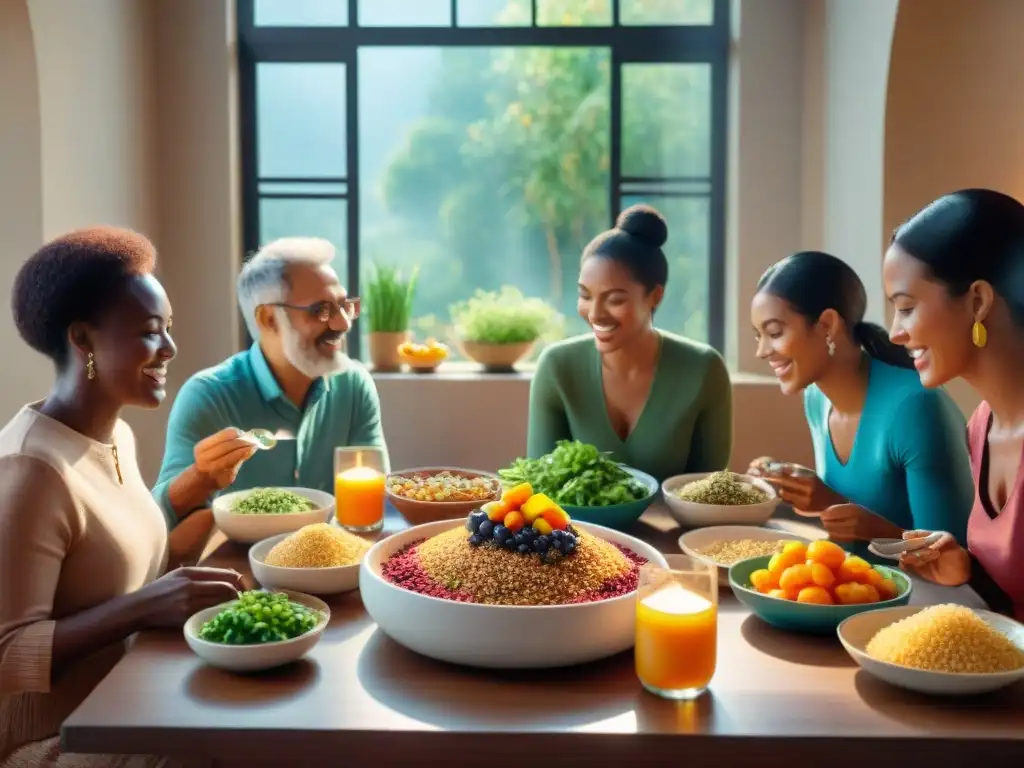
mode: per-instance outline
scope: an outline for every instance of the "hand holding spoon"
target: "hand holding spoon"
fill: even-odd
[[[928,547],[937,542],[946,534],[942,531],[936,531],[926,536],[907,539],[901,539],[881,538],[872,540],[868,546],[868,550],[874,554],[888,559],[899,560],[901,554]]]
[[[276,432],[261,428],[255,428],[248,431],[242,436],[251,441],[259,450],[270,450],[277,446],[278,441],[289,440],[295,440],[294,435],[286,430],[279,430]]]

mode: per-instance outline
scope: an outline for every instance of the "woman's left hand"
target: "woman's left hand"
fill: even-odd
[[[901,538],[903,533],[902,529],[863,507],[852,503],[843,503],[827,507],[821,512],[820,519],[831,540],[846,542],[861,540],[867,541],[879,538]]]

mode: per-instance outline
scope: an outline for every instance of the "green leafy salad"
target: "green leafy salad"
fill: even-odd
[[[559,441],[552,452],[537,459],[518,458],[509,468],[499,470],[499,475],[506,484],[529,483],[535,493],[544,493],[558,504],[582,507],[602,507],[642,500],[650,495],[648,488],[618,464],[594,446],[577,441]]]
[[[316,627],[321,617],[318,611],[289,600],[287,594],[256,591],[240,593],[239,599],[225,608],[201,626],[198,634],[201,639],[211,642],[234,645],[249,645],[283,641],[293,639],[310,631]]]
[[[317,508],[315,503],[305,497],[288,490],[273,488],[263,488],[255,490],[237,501],[232,508],[232,512],[239,514],[259,515],[274,514],[285,514],[311,511]]]

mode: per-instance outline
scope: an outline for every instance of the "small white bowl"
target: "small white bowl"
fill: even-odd
[[[796,540],[806,544],[811,542],[805,537],[791,534],[781,530],[751,526],[714,526],[691,530],[679,537],[678,544],[684,553],[702,562],[718,567],[720,585],[729,589],[729,568],[731,564],[724,565],[697,551],[717,541],[749,540],[774,542]]]
[[[292,662],[302,657],[312,649],[320,639],[330,619],[330,610],[327,604],[313,596],[286,590],[274,590],[287,593],[290,600],[320,612],[321,619],[313,629],[299,637],[284,641],[247,645],[235,645],[215,643],[201,639],[199,633],[201,626],[235,601],[230,601],[198,612],[188,619],[183,630],[187,644],[199,657],[212,666],[230,671],[241,672],[252,672],[270,669]]]
[[[264,540],[252,546],[249,551],[249,563],[254,578],[265,588],[288,590],[314,595],[329,595],[351,591],[358,588],[360,563],[345,566],[316,568],[294,568],[269,565],[265,563],[266,556],[275,545],[292,534],[284,533]]]
[[[286,490],[309,499],[318,507],[311,511],[281,514],[240,514],[230,511],[236,502],[260,489],[254,488],[230,493],[214,498],[212,506],[213,515],[217,527],[231,540],[246,543],[254,543],[279,534],[293,532],[307,525],[329,521],[334,511],[335,501],[333,495],[319,490],[299,487],[281,487],[280,490]]]
[[[459,519],[423,524],[394,534],[374,545],[363,562],[360,573],[360,591],[365,608],[384,633],[403,646],[428,657],[464,666],[504,669],[548,668],[567,666],[605,658],[632,648],[635,640],[636,591],[605,600],[569,605],[511,606],[458,602],[421,594],[390,583],[382,576],[382,565],[403,546],[465,524]],[[659,566],[667,567],[665,557],[650,545],[616,530],[574,520],[573,526],[612,543],[620,544]]]
[[[718,505],[702,504],[681,499],[674,492],[688,484],[702,479],[713,473],[703,472],[673,476],[662,482],[662,495],[674,519],[683,527],[690,528],[709,526],[739,525],[760,526],[772,516],[779,502],[779,498],[774,488],[762,479],[737,473],[739,480],[766,492],[769,496],[768,501],[747,505]]]
[[[866,672],[892,685],[916,692],[944,696],[973,695],[995,691],[1024,679],[1024,668],[1012,672],[992,673],[950,673],[915,669],[877,660],[866,653],[866,645],[877,632],[895,622],[917,613],[928,606],[908,605],[859,613],[846,619],[838,625],[837,634],[847,652]],[[1024,625],[1004,616],[985,610],[973,609],[978,616],[1003,633],[1019,648],[1024,649]]]

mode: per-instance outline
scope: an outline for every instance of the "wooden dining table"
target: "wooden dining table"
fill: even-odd
[[[303,660],[275,671],[247,676],[210,668],[189,650],[180,632],[142,632],[123,659],[62,726],[62,749],[79,753],[138,753],[215,759],[218,765],[456,765],[516,766],[605,764],[617,766],[697,765],[819,768],[862,767],[871,760],[896,765],[943,766],[981,760],[992,766],[1019,764],[1024,756],[1024,684],[970,699],[945,699],[913,694],[875,679],[856,665],[834,636],[812,637],[769,628],[723,589],[720,600],[718,665],[708,692],[695,702],[672,702],[645,692],[634,674],[632,652],[578,667],[530,671],[471,669],[434,661],[404,648],[385,635],[366,614],[357,591],[330,598],[331,621],[320,642]],[[651,507],[630,532],[667,553],[679,553],[680,529],[661,504]],[[984,607],[970,588],[944,589],[916,579],[912,603],[954,602]],[[249,573],[245,546],[223,541],[204,562]],[[812,535],[817,530],[784,515],[769,520],[770,526]],[[382,536],[405,527],[400,518],[390,513]]]

